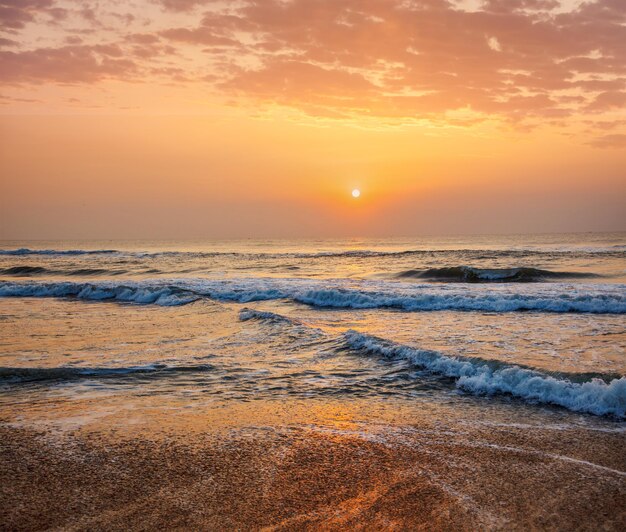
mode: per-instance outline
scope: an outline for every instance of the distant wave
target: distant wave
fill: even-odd
[[[457,388],[472,394],[481,395],[508,394],[535,403],[542,403],[558,405],[574,411],[602,415],[611,415],[621,418],[626,417],[626,377],[614,379],[607,383],[600,379],[594,379],[581,383],[576,383],[566,379],[561,379],[533,370],[514,365],[503,364],[493,367],[481,360],[475,360],[444,355],[435,351],[424,350],[398,344],[372,336],[349,330],[344,335],[347,346],[352,349],[392,359],[404,359],[431,373],[455,379]]]
[[[0,255],[18,256],[27,255],[92,255],[118,253],[118,250],[45,250],[41,250],[25,248],[19,248],[21,249],[8,250],[4,249],[0,251]]]
[[[100,379],[131,376],[133,375],[147,377],[169,376],[173,374],[195,372],[203,372],[213,370],[213,366],[207,364],[188,366],[169,366],[162,364],[148,364],[150,365],[123,367],[62,367],[44,368],[0,367],[0,383],[20,383],[50,381],[63,381],[96,378]]]
[[[86,276],[109,275],[121,275],[128,272],[124,270],[112,270],[100,268],[82,268],[80,269],[71,270],[60,272],[72,276]]]
[[[504,268],[478,268],[467,266],[433,268],[424,270],[410,270],[404,271],[397,275],[398,278],[413,278],[446,282],[484,283],[489,282],[535,282],[550,279],[592,278],[600,276],[596,274],[583,272],[558,272],[528,267]]]
[[[358,309],[390,308],[408,311],[434,311],[447,310],[501,312],[526,311],[565,313],[569,312],[626,314],[626,287],[622,285],[587,285],[577,286],[559,283],[549,284],[525,285],[523,290],[508,284],[493,286],[474,285],[471,289],[448,284],[441,286],[393,282],[355,281],[317,281],[301,279],[244,279],[215,280],[201,279],[185,279],[174,281],[145,281],[117,283],[112,281],[84,283],[65,282],[49,283],[0,281],[0,297],[72,297],[88,300],[109,300],[167,306],[183,305],[202,298],[243,303],[254,301],[285,299],[321,308]]]
[[[512,259],[531,256],[560,255],[586,256],[591,255],[626,256],[626,246],[612,246],[593,248],[552,248],[538,249],[534,248],[494,249],[430,249],[385,251],[381,250],[349,250],[314,252],[258,252],[200,251],[136,251],[109,249],[93,250],[57,250],[47,249],[43,250],[26,248],[14,249],[0,249],[0,256],[27,256],[31,255],[56,256],[111,255],[148,259],[152,258],[181,256],[195,258],[206,258],[224,256],[234,256],[256,258],[326,259],[333,258],[358,258],[408,256],[433,256],[448,255],[461,256],[470,259],[475,258],[508,257]]]
[[[6,275],[23,276],[37,275],[41,275],[51,272],[47,268],[35,266],[16,266],[0,270],[0,274]]]
[[[60,270],[50,269],[38,266],[31,266],[25,265],[23,266],[18,266],[0,269],[0,275],[19,276],[55,275],[80,276],[117,275],[121,275],[128,272],[125,270],[112,270],[101,268],[83,268],[68,270]]]

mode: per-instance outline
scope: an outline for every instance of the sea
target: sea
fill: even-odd
[[[278,415],[284,425],[297,417],[325,416],[340,423],[349,415],[360,425],[387,423],[401,412],[404,420],[425,416],[435,419],[452,417],[486,423],[622,426],[626,414],[626,233],[561,234],[287,240],[184,241],[0,241],[0,417],[13,423],[35,423],[71,427],[102,423],[130,426],[152,418],[156,426],[182,419],[186,412],[221,412],[220,416],[194,417],[194,428],[245,419],[247,423],[267,424]]]

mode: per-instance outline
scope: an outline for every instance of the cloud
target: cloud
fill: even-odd
[[[124,52],[116,45],[71,45],[58,48],[44,48],[23,52],[0,52],[0,70],[5,83],[29,82],[34,83],[50,82],[73,83],[85,83],[98,81],[104,79],[117,78],[128,79],[137,69],[136,63],[125,57]]]
[[[24,28],[30,23],[36,22],[41,14],[44,16],[46,23],[57,23],[65,19],[68,13],[67,9],[55,5],[55,0],[0,0],[0,31],[15,33]]]
[[[42,100],[31,98],[22,98],[9,96],[0,94],[0,104],[4,105],[5,104],[10,102],[27,103],[43,103]]]
[[[303,108],[313,103],[345,112],[353,111],[372,115],[416,117],[466,108],[516,121],[530,115],[548,117],[565,116],[575,112],[571,99],[562,101],[556,91],[586,91],[625,87],[626,14],[610,1],[601,1],[591,6],[585,4],[577,11],[561,14],[549,12],[558,4],[548,1],[487,2],[481,12],[460,11],[444,0],[415,0],[411,2],[378,2],[370,0],[293,0],[289,2],[265,0],[247,3],[226,20],[216,16],[206,18],[189,35],[217,37],[215,32],[248,34],[252,43],[243,46],[246,55],[260,66],[226,69],[224,73],[229,79],[219,86],[241,95]],[[320,77],[310,81],[307,76],[314,69]],[[342,76],[352,83],[336,83]],[[600,55],[594,59],[587,57],[593,52]]]
[[[555,0],[487,0],[476,10],[464,10],[447,0],[241,0],[237,2],[186,0],[153,0],[170,13],[153,26],[129,14],[113,34],[99,28],[96,14],[86,5],[79,12],[84,22],[93,24],[94,32],[85,35],[85,44],[63,38],[58,47],[35,47],[19,52],[3,52],[0,65],[6,82],[35,83],[46,81],[93,83],[109,78],[150,81],[156,73],[177,82],[210,84],[217,93],[262,105],[280,104],[319,116],[365,116],[406,120],[442,117],[461,112],[480,120],[490,117],[518,124],[530,121],[557,120],[612,111],[624,107],[626,88],[626,15],[622,0],[596,0],[568,10]],[[11,15],[15,27],[37,19],[37,15],[55,8],[51,0],[0,0],[0,6],[13,6],[19,13]],[[163,27],[168,18],[177,21],[174,27]],[[98,47],[115,46],[118,54]],[[102,34],[100,45],[92,44]]]
[[[617,133],[615,134],[609,134],[597,137],[589,142],[591,146],[599,148],[626,148],[626,134]]]
[[[490,37],[487,41],[488,46],[493,50],[498,52],[502,51],[502,48],[500,43],[496,37]]]
[[[174,11],[188,11],[200,5],[208,4],[210,0],[156,0],[156,2],[166,9]]]
[[[592,103],[588,105],[587,109],[594,111],[604,111],[617,108],[626,108],[626,91],[610,91],[599,94]]]
[[[6,29],[15,30],[24,28],[26,24],[35,20],[36,14],[49,11],[53,6],[53,0],[0,0],[0,26]]]
[[[175,41],[208,46],[240,46],[237,40],[222,35],[215,29],[207,27],[198,27],[193,29],[185,28],[174,28],[162,31],[161,35],[166,38]]]
[[[0,47],[10,47],[18,45],[18,42],[13,40],[4,38],[0,38]]]

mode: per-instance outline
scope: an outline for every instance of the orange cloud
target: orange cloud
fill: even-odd
[[[626,148],[626,134],[608,134],[596,138],[589,142],[589,144],[595,147],[604,148]]]
[[[626,13],[622,0],[599,0],[568,9],[556,0],[487,0],[476,10],[467,10],[451,0],[245,0],[235,3],[195,0],[156,0],[155,11],[119,13],[108,2],[86,7],[79,4],[66,21],[56,25],[59,45],[36,46],[36,27],[48,24],[40,17],[58,8],[53,0],[0,0],[10,27],[23,32],[19,48],[0,53],[0,67],[4,83],[94,83],[109,79],[152,83],[155,77],[182,84],[203,84],[216,95],[264,104],[287,106],[315,116],[391,118],[398,121],[449,120],[452,113],[466,112],[465,124],[493,118],[520,125],[562,120],[623,109],[626,103]],[[96,29],[83,44],[76,42],[75,25],[78,19]],[[106,13],[125,21],[125,26],[106,29],[101,21]],[[177,25],[168,25],[174,11]]]

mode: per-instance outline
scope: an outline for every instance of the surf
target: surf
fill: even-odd
[[[554,377],[533,369],[507,364],[490,365],[486,361],[445,355],[436,351],[420,349],[396,343],[349,329],[344,335],[346,346],[351,349],[366,354],[379,356],[389,359],[403,359],[430,373],[453,379],[457,388],[466,393],[483,396],[506,394],[535,404],[539,403],[557,405],[576,412],[582,412],[597,415],[608,415],[623,419],[626,415],[626,377],[616,378],[607,383],[603,379],[596,378],[580,383]]]
[[[161,281],[154,280],[118,283],[109,281],[83,283],[73,282],[0,282],[0,297],[61,297],[95,301],[111,301],[168,306],[184,305],[202,299],[243,303],[272,300],[286,300],[322,309],[372,309],[383,308],[414,312],[439,311],[518,312],[522,311],[563,313],[626,314],[626,287],[622,285],[609,285],[579,286],[557,283],[548,286],[540,285],[522,290],[506,285],[484,287],[478,284],[470,290],[448,285],[440,287],[395,282],[334,280],[322,281],[302,279],[243,278],[239,279],[188,279]]]

